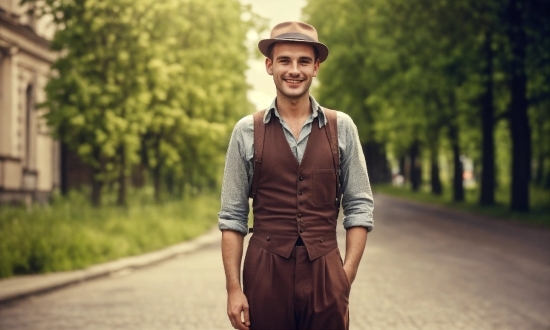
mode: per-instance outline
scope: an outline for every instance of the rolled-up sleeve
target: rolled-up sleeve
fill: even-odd
[[[374,205],[372,192],[367,171],[365,159],[359,139],[357,129],[351,118],[346,113],[338,112],[337,116],[341,174],[342,204],[344,215],[343,224],[346,229],[356,226],[365,226],[370,233],[374,226],[373,211]]]
[[[247,116],[237,123],[234,128],[227,151],[221,195],[221,209],[218,215],[218,228],[221,230],[232,230],[240,232],[245,236],[248,232],[248,221],[249,207],[248,198],[251,178],[249,178],[250,168],[250,159],[253,155],[249,155],[247,150],[253,146],[247,146],[247,140],[244,135],[249,134],[253,134],[253,129],[252,116]]]

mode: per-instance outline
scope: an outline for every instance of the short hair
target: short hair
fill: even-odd
[[[276,43],[276,42],[272,43],[268,46],[267,52],[269,56],[267,57],[270,58],[272,61],[273,59],[273,50]],[[317,61],[319,58],[319,53],[318,49],[314,46],[312,44],[312,47],[314,51],[314,61]]]

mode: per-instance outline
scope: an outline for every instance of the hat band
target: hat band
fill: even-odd
[[[291,40],[304,41],[317,42],[317,40],[316,40],[311,37],[301,33],[285,33],[272,38],[273,39],[280,39]]]

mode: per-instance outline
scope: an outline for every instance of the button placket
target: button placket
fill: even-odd
[[[303,208],[305,203],[304,196],[305,183],[304,180],[305,178],[302,169],[300,169],[298,177],[297,194],[297,209],[296,218],[298,225],[298,231],[300,235],[304,232],[303,220],[302,218],[303,214],[301,213],[305,210]]]

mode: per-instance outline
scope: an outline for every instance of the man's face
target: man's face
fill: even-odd
[[[266,69],[268,74],[272,75],[279,95],[282,95],[292,99],[298,99],[307,93],[314,77],[317,75],[319,68],[319,61],[314,59],[314,50],[312,46],[307,44],[290,42],[288,43],[275,43],[272,53],[272,59],[266,58]]]

